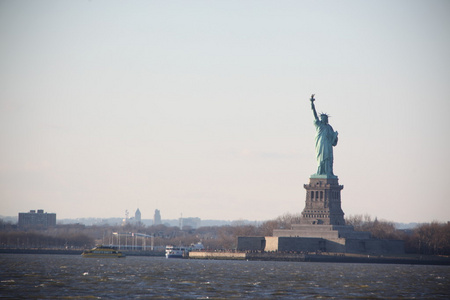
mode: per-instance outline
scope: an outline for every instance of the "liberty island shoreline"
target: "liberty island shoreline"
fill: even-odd
[[[386,255],[368,255],[345,253],[294,253],[272,252],[249,252],[229,250],[230,251],[191,251],[182,259],[209,260],[235,260],[258,261],[279,261],[302,262],[347,263],[391,264],[431,265],[446,265],[450,266],[450,257],[444,256],[408,254],[392,256]],[[16,254],[51,255],[81,255],[82,250],[54,249],[14,249],[0,249],[0,255]],[[136,251],[124,250],[123,253],[127,256],[158,257],[163,257],[165,252],[159,251]]]
[[[239,260],[258,261],[283,261],[306,262],[318,262],[341,263],[364,263],[387,264],[407,264],[430,265],[450,265],[450,258],[445,256],[420,256],[408,254],[394,256],[384,255],[368,255],[345,253],[294,253],[272,252],[214,252],[199,251],[195,252],[190,252],[188,256],[189,259]]]

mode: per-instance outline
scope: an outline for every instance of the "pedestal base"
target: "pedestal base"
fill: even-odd
[[[306,190],[306,196],[305,207],[302,214],[301,224],[318,225],[345,225],[344,213],[341,207],[341,196],[340,192],[343,188],[343,185],[339,185],[337,176],[332,177],[324,175],[315,175],[311,176],[309,184],[305,184],[304,187]]]

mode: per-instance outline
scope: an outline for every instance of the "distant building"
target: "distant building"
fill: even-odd
[[[56,214],[54,213],[44,213],[44,210],[41,209],[36,211],[34,210],[30,210],[30,212],[26,213],[19,213],[18,216],[18,227],[22,227],[41,226],[45,228],[53,226],[57,225],[56,224]]]
[[[135,213],[135,221],[137,225],[140,225],[141,223],[141,213],[139,209],[140,208],[138,208]]]
[[[191,217],[185,218],[181,217],[179,220],[179,224],[180,229],[186,229],[187,227],[191,227],[192,229],[196,229],[200,227],[201,225],[201,219],[197,217]]]
[[[154,220],[153,224],[155,225],[159,225],[162,224],[160,210],[156,209],[155,210],[154,216]]]
[[[125,219],[123,219],[122,224],[122,226],[129,225],[138,226],[142,226],[141,213],[138,207],[135,213],[134,217],[129,218],[129,213],[127,209],[125,212]]]

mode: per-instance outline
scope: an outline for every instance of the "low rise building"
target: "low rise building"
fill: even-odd
[[[42,227],[46,228],[57,225],[56,224],[56,213],[47,213],[43,211],[45,210],[40,209],[38,210],[30,210],[30,212],[26,213],[19,213],[18,216],[18,226],[22,228],[27,227],[38,227]]]

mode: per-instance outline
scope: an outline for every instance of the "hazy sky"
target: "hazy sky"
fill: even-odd
[[[339,143],[334,149],[334,170],[344,188],[342,192],[342,207],[346,215],[367,214],[380,219],[402,222],[450,221],[450,53],[450,1],[381,1],[2,1],[0,6],[0,215],[11,217],[34,208],[57,213],[57,218],[98,217],[124,217],[126,208],[133,214],[138,207],[144,219],[152,218],[155,209],[160,209],[162,218],[197,217],[204,219],[238,219],[261,220],[273,219],[285,213],[300,213],[304,208],[306,192],[303,187],[316,170],[313,117],[308,98],[315,92],[317,111],[331,114],[330,123],[339,133]]]

